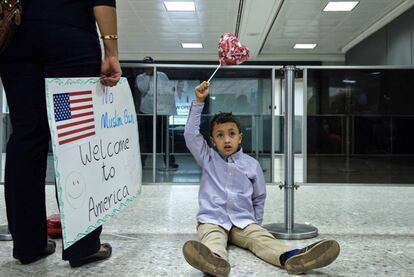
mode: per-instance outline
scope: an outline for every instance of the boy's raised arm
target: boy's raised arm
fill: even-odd
[[[190,110],[188,119],[185,127],[184,134],[186,145],[200,166],[203,167],[204,163],[208,161],[209,157],[209,153],[210,149],[207,143],[201,134],[199,130],[200,126],[201,114],[204,106],[204,102],[209,93],[209,83],[204,82],[199,85],[195,88],[196,101],[193,101]]]

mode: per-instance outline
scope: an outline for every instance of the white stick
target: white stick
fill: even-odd
[[[219,65],[210,77],[207,82],[209,83],[210,81],[221,66],[221,62]]]

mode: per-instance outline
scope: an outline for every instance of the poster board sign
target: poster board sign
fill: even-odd
[[[140,193],[142,181],[142,173],[139,144],[137,118],[130,89],[126,78],[121,78],[116,87],[103,87],[98,78],[51,78],[45,80],[46,88],[46,99],[53,151],[57,190],[62,226],[63,244],[65,249],[100,226],[131,203]]]

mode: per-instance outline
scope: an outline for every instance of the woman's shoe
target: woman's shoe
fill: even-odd
[[[38,256],[30,258],[19,259],[20,262],[25,265],[32,263],[48,256],[54,253],[56,248],[56,243],[52,240],[48,240],[46,248],[41,252]]]
[[[112,248],[110,244],[108,243],[103,243],[102,245],[101,243],[101,248],[96,253],[86,257],[79,260],[75,260],[69,261],[70,266],[74,268],[79,267],[86,264],[98,261],[107,259],[111,256],[112,252]]]

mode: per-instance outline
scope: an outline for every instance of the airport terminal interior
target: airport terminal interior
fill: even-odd
[[[300,248],[322,239],[337,239],[341,249],[338,258],[329,266],[306,272],[310,276],[414,276],[414,108],[414,0],[179,0],[117,0],[119,56],[131,106],[135,109],[134,115],[136,143],[135,163],[140,168],[136,197],[100,221],[103,226],[101,241],[112,244],[113,252],[111,259],[73,268],[62,257],[63,240],[58,237],[56,253],[29,265],[22,265],[12,257],[12,242],[8,233],[3,183],[7,141],[12,131],[4,88],[0,85],[2,114],[0,122],[2,155],[0,162],[0,276],[209,276],[190,266],[183,257],[182,248],[186,240],[197,240],[196,215],[199,207],[198,194],[202,170],[186,146],[184,131],[196,86],[210,78],[219,65],[218,44],[221,34],[232,33],[249,49],[249,59],[240,65],[222,65],[210,80],[210,95],[204,106],[200,122],[200,134],[210,143],[210,119],[219,112],[231,112],[239,119],[243,134],[242,151],[260,162],[267,188],[263,225],[273,232],[275,224],[282,227],[283,241],[292,248]],[[288,276],[287,272],[261,260],[248,251],[229,244],[230,276]],[[47,216],[58,214],[63,210],[62,178],[57,166],[56,146],[52,142],[49,150],[46,183]],[[143,97],[141,80],[144,75],[156,76],[148,86],[157,91],[149,101]],[[313,231],[308,237],[294,228],[300,224]]]

